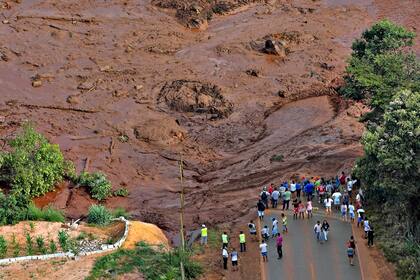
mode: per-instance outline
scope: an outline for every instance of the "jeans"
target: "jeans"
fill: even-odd
[[[372,237],[368,235],[368,246],[373,246],[373,235]]]
[[[223,267],[226,271],[227,269],[227,267],[228,257],[223,257]]]
[[[201,245],[206,245],[207,243],[207,236],[202,236],[201,239]]]
[[[284,209],[288,210],[289,208],[289,204],[290,200],[283,200],[283,206],[282,210],[286,210]]]
[[[329,240],[328,239],[328,231],[323,231],[323,236],[325,241]]]
[[[282,245],[278,245],[277,248],[278,258],[282,258],[283,255],[282,250]]]
[[[240,243],[240,252],[246,252],[246,243]]]
[[[297,197],[300,198],[301,196],[301,189],[297,189],[296,191],[297,193]]]

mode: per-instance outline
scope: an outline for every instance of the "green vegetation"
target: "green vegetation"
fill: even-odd
[[[113,216],[111,213],[105,206],[101,205],[93,205],[89,207],[88,218],[88,223],[97,225],[101,225],[101,226],[109,224]]]
[[[284,161],[282,160],[284,159],[283,155],[279,154],[275,154],[271,156],[270,161],[271,162],[275,161],[278,162]]]
[[[30,234],[28,233],[25,234],[26,240],[26,247],[27,255],[31,256],[32,255],[34,254],[33,244],[33,240]]]
[[[60,230],[58,233],[58,237],[59,243],[63,251],[63,252],[67,252],[70,248],[70,246],[69,241],[70,243],[70,238],[69,234],[65,231],[64,230]]]
[[[99,201],[105,200],[107,198],[112,195],[111,189],[112,187],[110,182],[109,182],[104,174],[100,172],[92,173],[83,172],[79,177],[78,182],[81,186],[85,186],[89,188],[90,193],[93,198],[98,200]]]
[[[130,217],[130,214],[126,211],[127,210],[121,207],[118,207],[112,211],[112,216],[115,218],[123,217],[127,219],[130,219],[131,215]]]
[[[54,241],[54,240],[51,239],[49,245],[50,253],[53,254],[57,252],[57,247]]]
[[[47,248],[45,246],[45,241],[43,237],[42,236],[38,236],[36,239],[37,246],[38,250],[41,254],[46,254],[47,252]]]
[[[176,279],[181,279],[180,268],[180,261],[183,260],[186,275],[186,279],[195,279],[199,277],[202,272],[201,266],[197,263],[191,260],[191,253],[182,253],[178,250],[167,252],[158,251],[153,249],[145,243],[139,243],[135,250],[119,250],[116,252],[102,257],[97,260],[87,280],[101,279],[113,277],[127,273],[137,269],[144,275],[145,279],[159,279],[163,280]]]
[[[365,155],[357,161],[354,170],[354,175],[360,179],[365,191],[369,216],[374,227],[377,238],[386,257],[397,265],[397,274],[402,279],[420,279],[420,229],[418,222],[420,215],[418,204],[420,197],[418,182],[419,158],[417,151],[420,145],[420,63],[413,53],[409,53],[406,47],[412,45],[415,34],[386,20],[373,25],[369,30],[364,32],[361,39],[355,41],[352,47],[353,52],[347,68],[346,84],[341,90],[344,95],[356,99],[368,99],[373,110],[365,119],[370,120],[367,130],[362,139]]]
[[[33,127],[29,125],[25,125],[23,132],[7,143],[12,151],[0,153],[0,181],[7,183],[11,188],[12,195],[22,195],[26,198],[31,198],[43,195],[48,192],[54,189],[55,184],[61,181],[67,173],[74,173],[71,169],[72,165],[66,162],[58,146],[59,145],[50,144],[44,136],[36,132]]]
[[[28,209],[27,218],[28,220],[39,221],[61,222],[65,221],[64,215],[61,211],[57,210],[56,210],[50,206],[46,207],[42,209],[38,208],[32,203],[30,203]]]
[[[16,239],[16,237],[13,233],[11,245],[13,249],[13,257],[18,257],[20,253],[20,248],[19,244]]]
[[[420,65],[414,53],[407,52],[404,48],[412,45],[415,34],[387,20],[382,20],[374,25],[363,33],[361,38],[355,41],[352,46],[353,52],[346,69],[345,86],[340,90],[344,96],[356,99],[362,99],[367,98],[375,113],[382,113],[393,98],[396,93],[403,89],[409,89],[413,91],[420,91]]]
[[[7,252],[8,246],[7,247],[7,242],[3,236],[1,234],[0,237],[0,258],[4,258]]]
[[[114,191],[113,194],[114,196],[127,197],[129,195],[129,191],[125,188],[121,188],[119,189]]]

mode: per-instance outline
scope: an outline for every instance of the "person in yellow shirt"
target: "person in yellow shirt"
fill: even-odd
[[[239,235],[240,247],[240,252],[246,252],[246,237],[244,232],[242,231],[241,230]]]
[[[222,235],[222,239],[223,247],[226,247],[227,249],[228,245],[228,239],[229,239],[227,234],[225,231]]]
[[[209,240],[207,240],[208,232],[207,228],[203,223],[201,230],[201,245],[207,245],[207,241]]]

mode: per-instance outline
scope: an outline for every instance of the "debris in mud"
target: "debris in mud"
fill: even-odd
[[[286,56],[286,52],[285,48],[281,45],[279,45],[276,41],[272,40],[266,40],[264,49],[263,50],[265,53],[279,56],[284,57]]]
[[[166,83],[162,88],[158,96],[157,103],[164,103],[172,110],[183,112],[205,113],[217,116],[219,118],[227,117],[233,111],[233,105],[225,99],[221,92],[221,90],[218,86],[207,83],[203,83],[198,81],[180,80],[174,80],[176,81]]]
[[[259,77],[260,77],[261,72],[259,70],[255,69],[248,69],[247,71],[246,69],[246,74],[250,76]]]
[[[39,79],[34,80],[32,82],[32,86],[35,87],[41,87],[42,85],[42,81]]]
[[[251,42],[250,45],[251,49],[259,52],[278,56],[282,58],[286,56],[291,52],[293,47],[301,43],[304,39],[299,31],[292,31],[290,32],[285,32],[279,33],[269,34],[261,38]]]
[[[326,70],[330,71],[336,68],[335,67],[334,65],[329,65],[328,63],[322,62],[324,63],[320,63],[320,67]]]
[[[66,101],[71,104],[75,105],[80,104],[81,101],[79,96],[77,95],[71,95],[67,97]]]
[[[279,162],[283,161],[284,157],[284,156],[280,154],[276,154],[272,156],[271,155],[270,162]]]
[[[185,139],[186,131],[176,124],[175,120],[168,118],[162,119],[153,119],[136,126],[133,129],[134,136],[138,139],[145,142],[150,143],[166,145],[176,144],[183,141]]]
[[[229,13],[233,11],[238,8],[254,3],[263,1],[259,0],[227,0],[223,1],[213,0],[199,0],[193,2],[189,0],[152,0],[152,4],[159,7],[168,9],[172,9],[176,10],[176,16],[180,22],[184,24],[190,28],[202,28],[206,26],[208,21],[212,19],[213,15],[216,14],[220,15]]]

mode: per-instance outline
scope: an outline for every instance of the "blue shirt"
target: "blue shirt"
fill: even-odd
[[[301,185],[298,183],[296,183],[296,190],[300,190],[301,189]]]
[[[308,183],[305,187],[305,192],[308,193],[312,193],[314,189],[314,185],[312,183]]]

